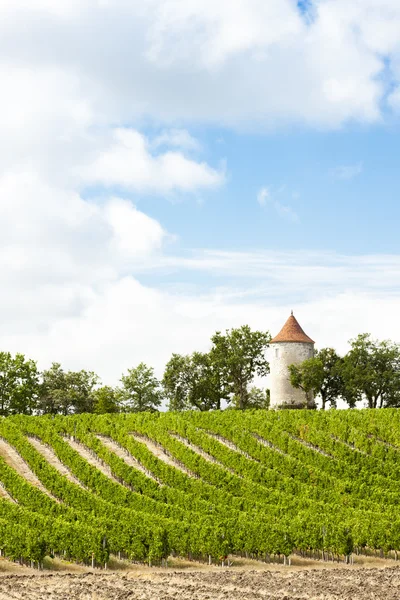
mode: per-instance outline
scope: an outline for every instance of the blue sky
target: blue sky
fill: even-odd
[[[222,161],[226,161],[226,184],[212,193],[195,195],[184,202],[178,196],[167,203],[157,198],[143,198],[139,204],[171,230],[179,235],[179,244],[183,249],[206,246],[223,249],[252,248],[330,250],[354,254],[399,252],[400,246],[398,230],[400,183],[400,143],[399,128],[395,125],[389,128],[383,125],[365,128],[345,127],[339,131],[308,131],[258,134],[234,133],[224,130],[211,129],[198,136],[205,150],[199,156],[217,167]],[[262,187],[268,188],[270,196],[264,208],[257,202],[257,195]],[[274,207],[275,202],[291,210],[287,213]]]
[[[0,330],[4,349],[22,352],[38,360],[42,368],[56,359],[68,368],[91,368],[107,383],[115,384],[123,371],[145,360],[160,374],[171,353],[206,349],[213,331],[246,324],[276,334],[292,309],[307,332],[321,346],[333,346],[343,353],[350,338],[367,330],[377,337],[400,340],[398,313],[400,265],[399,211],[400,55],[400,5],[398,0],[309,0],[300,3],[295,0],[184,0],[57,0],[2,1],[0,8],[0,132],[2,143],[0,150]]]

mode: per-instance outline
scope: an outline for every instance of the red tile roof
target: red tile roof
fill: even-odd
[[[271,343],[282,342],[315,343],[309,336],[307,336],[292,313],[277,336],[274,337],[271,341]]]

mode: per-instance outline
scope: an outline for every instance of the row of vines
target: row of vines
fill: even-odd
[[[139,562],[162,561],[171,555],[216,561],[230,554],[245,555],[264,560],[274,556],[287,557],[296,550],[306,556],[349,558],[352,553],[375,552],[386,555],[400,551],[400,507],[398,489],[400,474],[400,412],[389,409],[384,411],[232,411],[203,413],[127,414],[97,416],[88,414],[66,417],[35,417],[17,416],[0,419],[0,436],[5,444],[13,448],[41,483],[42,489],[29,482],[0,456],[0,483],[11,499],[0,499],[0,555],[40,566],[45,556],[55,556],[93,565],[106,565],[111,554]],[[69,479],[45,458],[39,447],[46,447],[72,475]]]

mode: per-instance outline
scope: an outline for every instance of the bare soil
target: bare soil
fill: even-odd
[[[107,436],[98,435],[96,436],[101,443],[123,460],[130,466],[140,471],[148,477],[159,483],[157,479],[151,472],[141,465],[141,463],[126,450],[111,438]]]
[[[34,573],[28,569],[0,574],[0,600],[18,599],[23,600],[126,600],[324,600],[395,600],[400,598],[400,567],[376,568],[352,567],[320,568],[306,569],[299,566],[286,569],[275,568],[259,570],[213,568],[209,569],[181,570],[134,569],[126,572],[49,572]]]
[[[125,482],[121,482],[114,476],[111,469],[108,464],[103,461],[93,452],[83,444],[76,441],[71,437],[64,437],[64,440],[86,461],[92,466],[96,468],[107,477],[112,480],[116,483],[125,487],[129,487]]]
[[[148,450],[155,456],[160,460],[166,463],[166,464],[179,470],[190,477],[197,477],[191,471],[169,454],[161,445],[151,440],[145,436],[137,433],[131,433],[132,437],[138,442],[145,444]]]
[[[57,456],[53,449],[48,446],[40,441],[36,438],[31,436],[27,436],[30,442],[39,453],[46,459],[49,464],[58,470],[60,474],[66,477],[69,481],[78,485],[83,488],[85,487],[82,484],[71,472],[60,460]]]
[[[8,466],[15,470],[18,474],[24,478],[31,484],[38,488],[52,498],[58,502],[58,499],[51,495],[49,491],[45,488],[41,482],[17,452],[14,447],[4,440],[0,438],[0,455],[4,460]],[[5,490],[2,487],[1,492],[2,496],[10,498]]]

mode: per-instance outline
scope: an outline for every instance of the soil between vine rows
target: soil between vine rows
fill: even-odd
[[[125,574],[112,573],[108,574],[99,573],[63,574],[58,573],[31,575],[8,574],[0,576],[0,600],[44,600],[232,600],[395,600],[400,598],[400,566],[382,569],[339,568],[335,569],[314,569],[291,572],[265,571],[230,571],[226,570],[205,572],[166,572],[142,573],[132,572]]]

